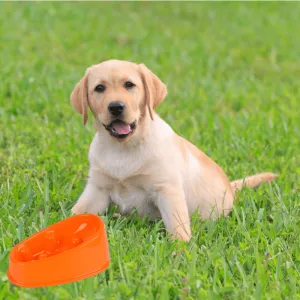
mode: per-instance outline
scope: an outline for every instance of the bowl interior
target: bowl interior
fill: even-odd
[[[22,243],[15,247],[13,255],[14,259],[20,262],[27,262],[44,259],[62,253],[80,245],[92,239],[98,233],[101,223],[97,219],[98,217],[86,215],[79,215],[66,219],[47,228],[27,239]]]

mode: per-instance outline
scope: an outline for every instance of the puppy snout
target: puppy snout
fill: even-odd
[[[115,101],[111,102],[108,106],[108,109],[111,114],[115,116],[119,116],[124,112],[126,107],[124,103],[120,101]]]

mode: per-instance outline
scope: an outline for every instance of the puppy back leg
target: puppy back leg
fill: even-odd
[[[159,189],[158,196],[156,202],[156,204],[159,209],[164,223],[167,230],[172,236],[173,238],[177,238],[185,241],[189,241],[191,236],[190,220],[187,205],[184,196],[183,192],[180,188],[171,185],[167,185]]]
[[[79,198],[77,202],[73,207],[72,209],[72,213],[77,214],[85,213],[85,212],[93,214],[98,214],[96,213],[102,214],[105,212],[109,204],[109,197],[107,193],[103,190],[99,188],[91,183],[87,183],[87,184],[82,194]]]

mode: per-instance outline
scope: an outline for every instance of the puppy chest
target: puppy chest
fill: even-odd
[[[101,157],[95,156],[91,162],[92,166],[100,169],[109,177],[115,179],[122,180],[122,181],[127,179],[138,173],[138,171],[143,165],[145,160],[143,155],[135,151],[129,152],[127,151],[113,148],[108,150],[101,152]]]
[[[134,208],[138,208],[143,207],[147,203],[149,198],[149,194],[145,189],[131,185],[127,185],[117,184],[111,189],[110,194],[111,201],[119,206],[119,207],[122,212],[126,212],[131,210]]]

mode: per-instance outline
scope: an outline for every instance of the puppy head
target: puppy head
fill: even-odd
[[[145,117],[149,117],[153,119],[154,112],[154,108],[163,101],[167,93],[166,87],[157,76],[150,71],[145,65],[141,64],[140,65],[126,61],[110,60],[96,65],[94,65],[87,69],[85,75],[76,85],[70,97],[71,103],[77,112],[81,114],[83,118],[83,124],[85,125],[88,117],[87,110],[89,106],[97,121],[100,122],[112,137],[120,141],[128,140],[134,135],[138,126],[141,126],[141,120]]]

